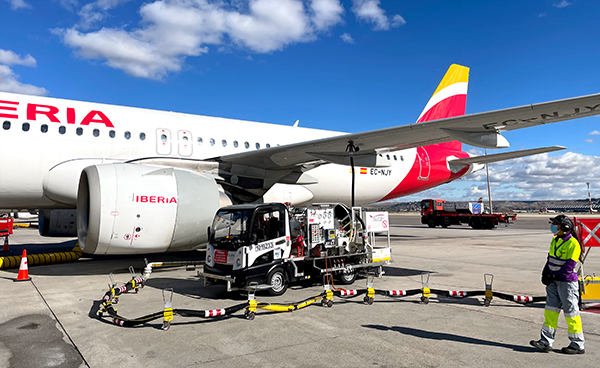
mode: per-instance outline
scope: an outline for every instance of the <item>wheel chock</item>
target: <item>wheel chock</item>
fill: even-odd
[[[162,291],[163,301],[165,306],[163,313],[164,322],[163,320],[162,330],[167,330],[170,328],[171,322],[173,319],[173,310],[172,306],[173,292],[173,288],[167,288]],[[166,291],[168,294],[168,301],[165,293]]]
[[[493,298],[493,296],[492,285],[494,276],[491,274],[484,274],[485,290],[485,295],[484,306],[489,307]]]
[[[431,292],[428,286],[429,278],[430,278],[430,274],[431,273],[427,272],[421,274],[422,288],[422,294],[421,299],[420,299],[423,304],[428,304],[431,296]]]

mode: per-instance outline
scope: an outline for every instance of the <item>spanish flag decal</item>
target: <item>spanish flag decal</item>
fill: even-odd
[[[360,170],[360,174],[367,174],[367,168],[361,168]]]

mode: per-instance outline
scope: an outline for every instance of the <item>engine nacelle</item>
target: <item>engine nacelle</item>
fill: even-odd
[[[77,237],[76,214],[76,210],[66,209],[58,209],[56,210],[46,210],[40,211],[38,217],[39,231],[40,235],[47,237]]]
[[[133,164],[105,164],[86,167],[82,173],[79,184],[77,203],[77,229],[80,247],[85,253],[96,254],[133,254],[178,251],[194,249],[206,243],[208,239],[207,231],[220,204],[221,193],[214,179],[186,171],[170,168],[163,168]]]

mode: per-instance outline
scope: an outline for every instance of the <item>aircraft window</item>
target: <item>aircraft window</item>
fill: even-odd
[[[393,155],[393,158],[396,162],[397,160],[397,156],[395,155]]]
[[[271,145],[267,143],[266,146],[266,148],[270,148],[271,146]]]
[[[400,156],[400,160],[403,161],[404,161],[404,160],[403,156]]]
[[[258,143],[255,144],[256,148],[256,149],[260,149],[260,144]]]
[[[80,136],[83,134],[83,129],[80,127],[76,129],[76,134]]]
[[[48,130],[48,125],[46,124],[42,124],[40,128],[41,128],[41,132],[44,133],[46,133]]]
[[[11,124],[10,121],[4,121],[3,125],[3,129],[6,130],[10,129]]]
[[[236,149],[238,146],[238,141],[233,141],[233,144]]]
[[[183,138],[181,138],[185,141],[188,141],[189,140],[188,136],[183,136]]]
[[[222,144],[224,148],[225,147],[227,146],[227,141],[226,140],[222,140]]]
[[[198,137],[197,140],[197,144],[199,144],[199,145],[203,143],[203,139],[200,137]]]
[[[130,139],[131,137],[131,133],[128,131],[127,130],[124,134],[125,139]]]
[[[386,156],[387,161],[388,160],[390,160],[390,157],[388,153]]]
[[[383,157],[382,154],[379,154],[379,157]]]
[[[245,148],[249,149],[247,148],[249,148],[249,143],[247,142],[244,143]]]
[[[164,134],[162,134],[161,137],[161,142],[166,142],[167,140],[167,136]]]
[[[100,133],[99,129],[94,129],[93,132],[94,137],[98,137]]]
[[[109,133],[110,138],[115,138],[115,132],[114,130],[110,130]]]
[[[66,127],[64,126],[60,126],[59,129],[59,133],[61,134],[65,134],[66,130]]]
[[[145,140],[145,133],[141,132],[139,138],[140,136],[140,140]]]
[[[215,141],[212,137],[210,140],[210,145],[213,146],[215,145]]]
[[[30,128],[30,124],[28,123],[23,123],[22,126],[22,130],[24,131],[28,131]]]

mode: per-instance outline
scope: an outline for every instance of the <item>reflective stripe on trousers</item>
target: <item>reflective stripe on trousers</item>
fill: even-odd
[[[541,330],[541,341],[551,347],[555,339],[555,335],[558,324],[558,320],[561,308],[563,309],[568,327],[568,336],[571,341],[571,346],[578,349],[584,349],[584,339],[581,320],[579,313],[578,302],[578,293],[579,287],[578,282],[567,282],[555,281],[546,287],[547,295],[546,305],[544,314],[545,320]]]

